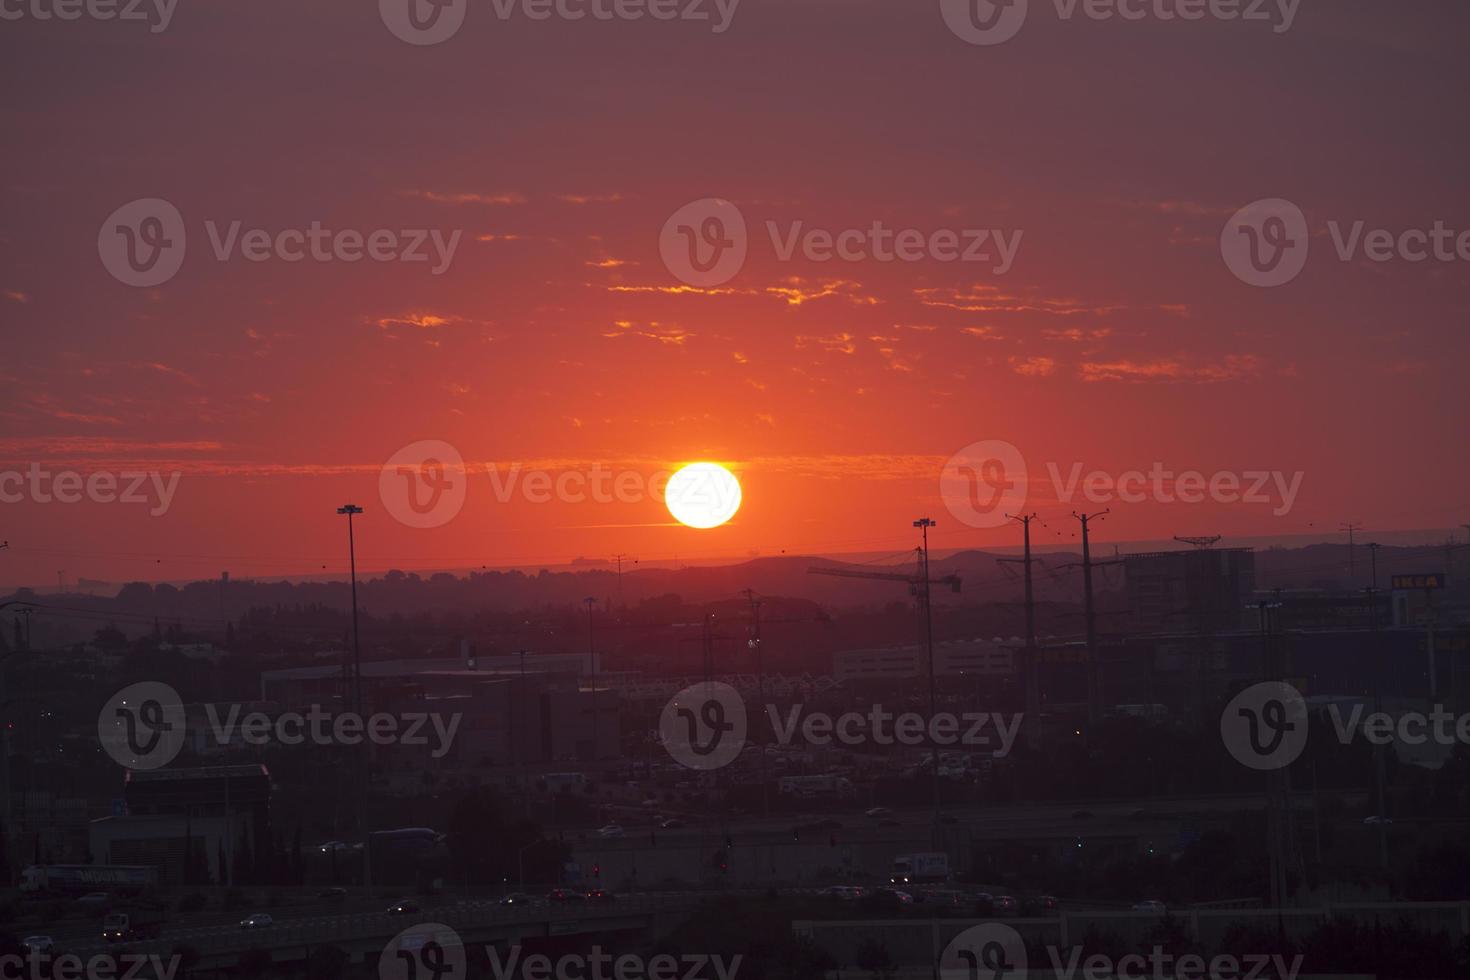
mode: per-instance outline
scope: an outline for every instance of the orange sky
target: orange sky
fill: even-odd
[[[58,569],[70,580],[311,573],[342,565],[340,503],[361,503],[364,564],[410,568],[514,564],[626,553],[648,560],[910,547],[913,517],[933,515],[941,547],[1014,545],[1012,529],[967,527],[947,510],[938,479],[949,456],[979,440],[1004,440],[1025,458],[1029,508],[1062,517],[1047,469],[1301,473],[1291,512],[1253,504],[1116,503],[1102,539],[1319,534],[1351,519],[1376,528],[1447,528],[1463,522],[1466,263],[1338,260],[1326,223],[1470,229],[1456,93],[1464,91],[1464,8],[1445,0],[1394,10],[1355,0],[1304,6],[1287,34],[1250,25],[1062,22],[1045,3],[1013,42],[981,49],[952,36],[930,3],[744,0],[724,34],[688,24],[470,20],[453,40],[421,49],[395,39],[368,3],[193,5],[183,0],[167,30],[89,21],[5,24],[8,144],[0,273],[0,470],[180,472],[167,513],[124,503],[0,501],[0,584],[54,585]],[[711,532],[671,527],[660,503],[497,501],[485,465],[651,472],[692,458],[728,461],[742,476],[746,501],[733,524]],[[216,260],[205,223],[249,229],[430,229],[462,237],[442,276],[423,263]],[[1023,233],[1013,264],[783,260],[766,224],[789,229],[983,229]],[[1235,279],[1218,251],[1222,225],[1240,206],[1267,196],[1294,200],[1313,226],[1312,261],[1294,283],[1260,290]],[[121,204],[163,197],[184,215],[189,250],[177,277],[150,289],[118,283],[98,261],[98,227]],[[678,207],[706,197],[735,203],[749,227],[749,258],[729,283],[686,289],[660,260],[659,231]],[[385,460],[420,439],[450,442],[471,467],[463,510],[442,528],[414,529],[392,519],[377,486]]]

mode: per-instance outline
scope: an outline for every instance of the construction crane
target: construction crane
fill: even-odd
[[[1195,548],[1201,550],[1209,549],[1222,540],[1223,536],[1219,535],[1205,537],[1175,536],[1173,539],[1179,542],[1191,545]]]
[[[872,572],[848,568],[811,566],[807,569],[809,574],[826,575],[830,576],[904,582],[910,586],[911,591],[915,592],[926,582],[921,576],[898,573]],[[959,575],[952,574],[927,580],[929,585],[948,585],[953,593],[961,592],[961,579]]]

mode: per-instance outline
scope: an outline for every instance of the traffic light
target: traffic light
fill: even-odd
[[[600,879],[600,863],[594,863],[592,870],[595,879]]]

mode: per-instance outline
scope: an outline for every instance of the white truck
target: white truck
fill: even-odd
[[[919,884],[935,884],[947,882],[950,878],[948,855],[942,852],[920,852],[896,857],[892,865],[890,876],[890,883],[897,886]]]

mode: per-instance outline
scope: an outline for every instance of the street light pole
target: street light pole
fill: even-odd
[[[355,541],[353,525],[353,517],[363,512],[361,507],[349,503],[338,508],[337,513],[348,518],[353,645],[352,709],[360,721],[362,717],[362,699],[360,645],[355,568]],[[359,827],[364,830],[364,883],[371,886],[371,850],[365,831],[365,812],[368,770],[366,754],[368,750],[369,741],[364,739],[357,757],[357,805],[355,809]]]
[[[932,613],[927,535],[928,529],[936,525],[935,521],[926,517],[914,521],[913,526],[921,530],[920,566],[919,575],[919,594],[923,610],[923,631],[928,667],[930,736],[931,751],[932,834],[934,846],[940,847],[942,834],[939,773],[940,763],[938,743],[933,739],[932,726],[937,710],[937,700],[932,621]]]
[[[358,618],[357,591],[355,572],[355,543],[352,517],[363,512],[362,508],[354,504],[346,504],[336,510],[339,515],[346,515],[348,519],[353,641],[353,684],[352,695],[354,708],[361,716],[362,700],[360,665],[360,648]]]

